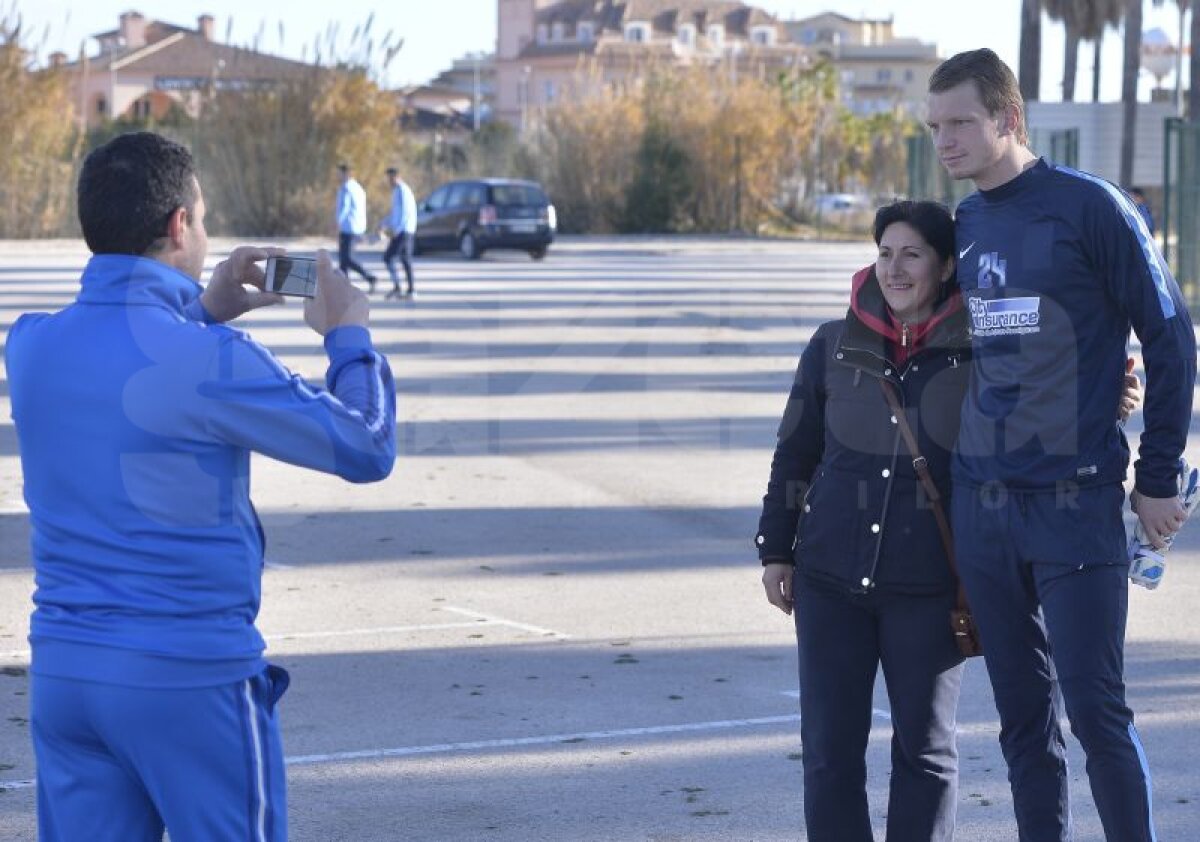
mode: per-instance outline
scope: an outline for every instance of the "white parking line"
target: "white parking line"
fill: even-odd
[[[396,626],[368,627],[338,630],[286,632],[264,635],[265,641],[280,641],[392,634],[492,626],[504,626],[562,640],[570,639],[570,635],[541,627],[452,606],[443,606],[439,610],[474,618],[470,621]],[[29,660],[31,653],[29,649],[0,651],[0,659]]]
[[[563,639],[570,639],[570,635],[541,627],[509,620],[503,618],[466,609],[450,606],[443,606],[442,610],[487,621],[496,624],[504,625],[542,635]]]
[[[491,625],[487,621],[475,620],[476,621],[417,625],[365,628],[328,631],[293,632],[264,635],[264,639],[268,641],[280,641],[306,639],[313,639],[380,634],[389,634],[461,628],[472,628],[484,625]]]
[[[794,723],[799,721],[799,714],[779,716],[689,723],[514,738],[438,744],[431,745],[307,755],[286,758],[285,763],[289,765],[305,765],[356,760],[363,760],[522,747],[648,736],[701,732]]]
[[[883,709],[873,708],[872,713],[875,717],[889,721],[891,721],[891,715],[889,711]],[[783,695],[797,699],[799,698],[799,691],[782,691],[781,695]]]
[[[560,734],[403,747],[293,756],[285,758],[285,765],[313,765],[327,763],[404,757],[560,744],[572,744],[580,742],[715,731],[796,723],[800,720],[797,714],[776,716],[603,730]],[[17,780],[13,781],[0,781],[0,792],[19,790],[36,786],[36,780]]]

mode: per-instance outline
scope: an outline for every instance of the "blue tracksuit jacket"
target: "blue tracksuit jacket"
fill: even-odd
[[[264,642],[254,624],[259,607],[264,535],[249,497],[250,451],[362,482],[387,477],[395,459],[395,397],[389,368],[362,327],[341,327],[326,336],[328,392],[313,390],[243,332],[208,320],[198,298],[201,288],[191,278],[153,259],[98,254],[87,263],[78,300],[58,313],[22,315],[7,337],[6,361],[31,523],[36,588],[31,630],[34,672],[45,675],[148,687],[217,686],[261,673]]]
[[[1016,490],[1053,490],[1063,482],[1087,486],[1123,482],[1130,450],[1114,414],[1122,391],[1126,346],[1131,325],[1141,340],[1146,374],[1145,428],[1136,469],[1136,489],[1151,497],[1174,497],[1178,457],[1184,451],[1190,422],[1197,349],[1192,324],[1178,287],[1132,201],[1117,188],[1097,177],[1041,161],[1001,187],[971,193],[957,208],[958,277],[971,323],[975,361],[964,409],[954,469],[954,481],[977,487],[994,481]]]

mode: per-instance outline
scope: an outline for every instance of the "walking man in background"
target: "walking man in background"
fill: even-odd
[[[391,238],[384,253],[383,259],[393,283],[393,290],[388,293],[387,298],[415,297],[412,264],[412,258],[417,220],[417,212],[414,194],[408,185],[401,178],[397,168],[391,167],[385,171],[392,190],[392,202],[390,211],[381,228],[389,232]],[[403,265],[407,284],[407,292],[401,293],[399,277],[395,264],[397,257]]]
[[[1061,703],[1086,754],[1090,786],[1108,842],[1154,842],[1151,775],[1125,694],[1123,652],[1128,602],[1128,559],[1122,513],[1129,447],[1111,409],[1121,399],[1130,326],[1141,339],[1147,386],[1133,507],[1151,539],[1157,542],[1180,527],[1185,516],[1176,491],[1179,460],[1187,440],[1196,367],[1196,337],[1178,287],[1128,195],[1098,177],[1048,163],[1028,150],[1023,99],[1012,71],[989,49],[958,54],[938,66],[929,83],[928,122],[939,158],[954,179],[971,179],[978,189],[959,204],[956,212],[958,275],[972,327],[973,365],[953,467],[952,523],[960,572],[979,630],[1001,724],[1000,743],[1008,765],[1020,842],[1068,842],[1071,832],[1065,747],[1059,724]]]
[[[316,296],[305,303],[305,321],[325,341],[329,392],[314,390],[247,335],[222,323],[276,301],[256,263],[283,250],[239,247],[199,286],[207,249],[204,200],[189,150],[154,133],[124,134],[88,154],[78,180],[78,211],[83,234],[91,253],[76,301],[59,312],[21,315],[7,336],[6,365],[30,519],[36,590],[31,625],[31,730],[36,759],[39,838],[43,842],[147,842],[161,839],[165,828],[174,840],[287,840],[286,789],[276,704],[290,681],[286,671],[263,660],[264,640],[254,624],[260,604],[265,535],[249,497],[251,452],[361,482],[381,480],[393,467],[395,395],[388,363],[371,345],[367,298],[319,252]]]
[[[367,208],[366,195],[362,186],[354,179],[352,169],[348,163],[341,163],[338,168],[341,185],[337,194],[335,214],[339,233],[339,270],[348,276],[351,269],[368,281],[368,292],[374,292],[376,277],[354,259],[354,243],[367,231]]]

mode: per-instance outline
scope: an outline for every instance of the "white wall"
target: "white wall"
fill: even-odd
[[[1079,128],[1079,151],[1078,168],[1116,183],[1119,179],[1123,103],[1088,103],[1034,102],[1027,104],[1027,118],[1035,153],[1049,153],[1048,142],[1045,133],[1052,130]],[[1133,185],[1144,187],[1161,187],[1163,180],[1163,154],[1164,120],[1177,115],[1171,103],[1138,103],[1134,155]],[[1036,145],[1043,142],[1046,148],[1039,149]]]

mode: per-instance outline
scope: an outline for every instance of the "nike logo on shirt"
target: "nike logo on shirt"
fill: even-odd
[[[964,258],[971,251],[975,244],[975,242],[973,242],[963,250],[959,252],[959,258],[960,260]]]

